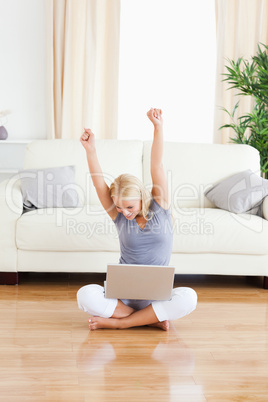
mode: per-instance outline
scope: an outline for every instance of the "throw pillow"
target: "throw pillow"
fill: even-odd
[[[23,198],[23,206],[24,212],[39,208],[75,207],[81,206],[75,182],[75,166],[65,166],[63,167],[57,167],[42,169],[32,169],[20,171],[19,173]]]
[[[246,170],[231,176],[221,181],[205,192],[205,196],[217,207],[235,213],[247,213],[261,215],[261,205],[263,200],[268,194],[268,181],[262,178],[250,170]]]

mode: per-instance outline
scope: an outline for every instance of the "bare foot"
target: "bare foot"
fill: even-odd
[[[92,330],[107,328],[114,329],[118,329],[119,327],[119,323],[120,319],[112,318],[105,318],[94,316],[88,320],[89,322],[89,329]]]
[[[150,326],[159,328],[165,331],[168,331],[169,329],[169,322],[168,320],[164,320],[166,321],[156,323],[154,324],[148,325]]]
[[[129,326],[119,325],[123,323],[122,319],[110,318],[105,318],[94,316],[89,319],[89,329],[91,330],[104,329],[119,329],[126,328]],[[150,324],[149,326],[156,327],[161,329],[165,331],[169,331],[169,321],[165,320],[167,321],[159,322],[154,324]]]

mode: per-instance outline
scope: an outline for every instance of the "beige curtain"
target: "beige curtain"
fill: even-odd
[[[120,0],[46,0],[47,58],[47,116],[48,138],[79,138],[84,127],[91,128],[98,138],[117,138],[119,49],[120,11]]]
[[[219,108],[224,106],[228,111],[232,110],[238,100],[240,100],[238,116],[250,111],[252,106],[250,97],[241,97],[235,96],[235,90],[227,90],[228,86],[226,82],[222,82],[223,77],[222,74],[226,72],[225,65],[228,64],[227,59],[232,59],[236,60],[240,57],[244,57],[250,60],[257,50],[257,46],[259,42],[268,45],[268,0],[216,0],[216,6],[217,42],[217,62],[216,85],[216,99],[214,127],[214,143],[228,143],[234,134],[231,129],[218,130],[221,125],[229,123],[228,115]]]

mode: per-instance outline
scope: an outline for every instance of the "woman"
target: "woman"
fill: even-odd
[[[145,187],[141,181],[132,175],[124,174],[118,177],[109,188],[104,180],[96,153],[94,136],[90,129],[86,129],[80,140],[86,151],[89,168],[94,185],[101,203],[106,211],[115,223],[119,236],[121,257],[119,263],[132,264],[159,265],[169,265],[172,248],[172,225],[167,182],[162,163],[163,151],[163,122],[161,109],[155,109],[151,108],[147,114],[154,126],[154,137],[151,152],[151,174],[153,185],[151,194]],[[158,327],[164,330],[169,330],[169,321],[180,318],[190,313],[196,308],[197,300],[196,292],[192,289],[183,287],[173,289],[171,300],[165,301],[133,300],[127,300],[105,299],[104,294],[104,288],[98,285],[87,285],[78,290],[77,297],[79,308],[93,316],[89,320],[89,329],[93,330],[101,328],[116,328],[120,329],[148,325]]]

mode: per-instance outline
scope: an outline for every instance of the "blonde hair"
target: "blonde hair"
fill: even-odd
[[[142,204],[142,208],[140,213],[138,213],[148,220],[152,219],[153,214],[152,211],[148,217],[150,210],[150,205],[152,200],[152,196],[149,190],[147,190],[142,182],[136,177],[130,174],[122,174],[114,180],[114,181],[111,185],[109,190],[111,198],[115,197],[119,197],[124,200],[134,199],[137,200],[141,200]]]

